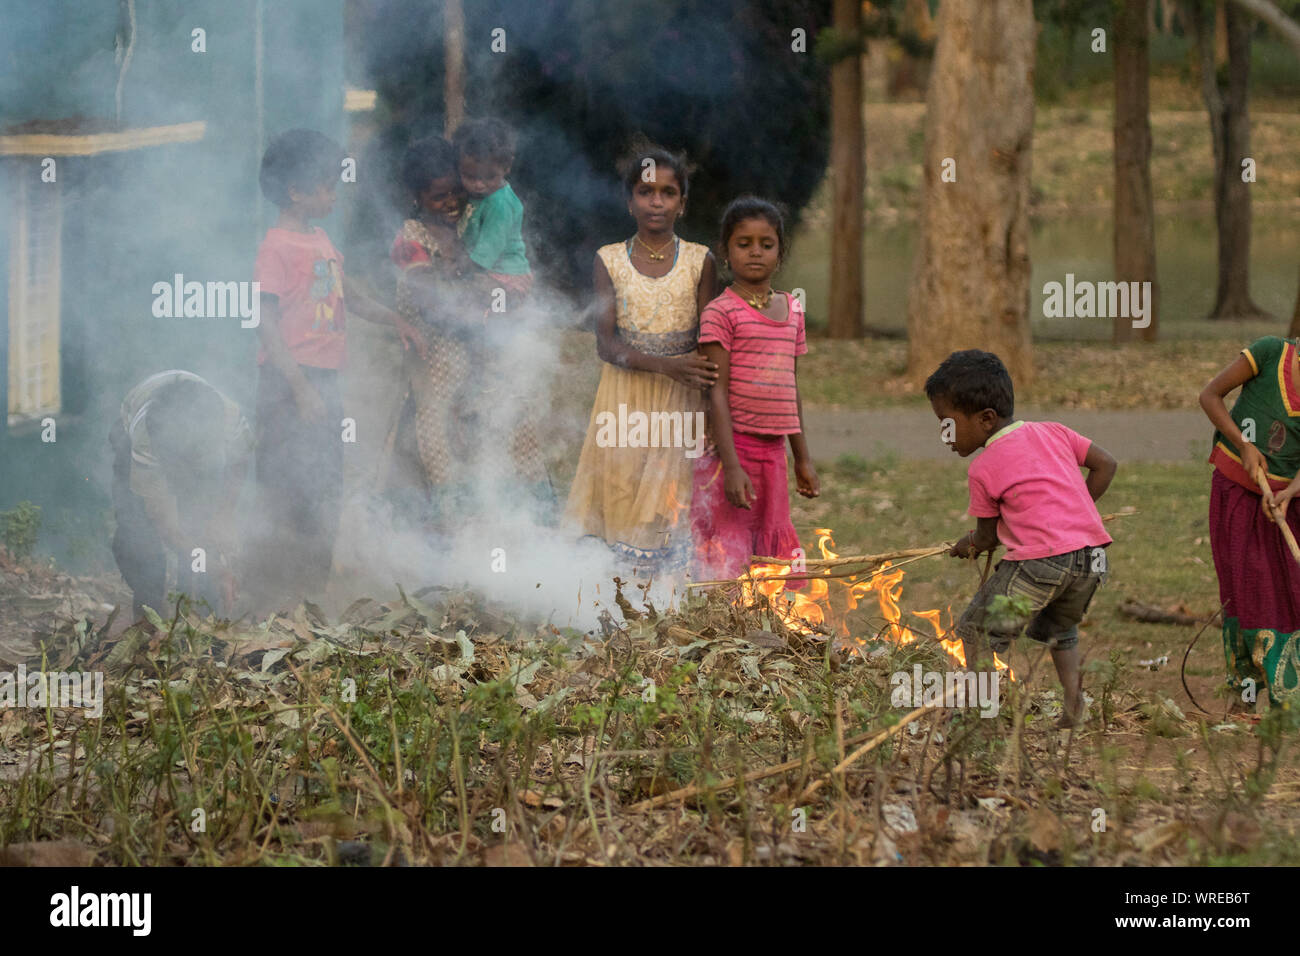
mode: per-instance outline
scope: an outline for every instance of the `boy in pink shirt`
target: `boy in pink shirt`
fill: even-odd
[[[1008,551],[973,599],[956,626],[969,665],[975,665],[980,635],[987,636],[993,652],[1004,652],[1019,631],[1019,623],[994,617],[986,621],[987,606],[995,595],[1027,598],[1033,613],[1025,635],[1048,645],[1064,692],[1064,708],[1058,727],[1074,727],[1083,713],[1077,626],[1107,571],[1105,547],[1111,543],[1095,505],[1114,477],[1117,461],[1098,445],[1058,423],[1013,420],[1014,396],[1010,375],[996,354],[977,350],[953,352],[925,382],[926,394],[943,425],[941,436],[962,458],[984,449],[969,469],[970,513],[978,523],[949,552],[966,558],[1005,545]],[[1086,481],[1079,471],[1079,465],[1089,469]]]

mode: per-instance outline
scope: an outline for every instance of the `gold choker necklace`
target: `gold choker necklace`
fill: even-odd
[[[762,310],[768,307],[773,297],[773,291],[770,287],[763,292],[759,293],[751,292],[737,285],[733,284],[733,289],[738,292],[743,300],[752,307],[758,310]]]
[[[649,260],[661,261],[666,258],[662,251],[675,243],[677,237],[675,236],[657,250],[652,248],[640,238],[639,234],[634,237],[634,241],[639,243],[646,249]]]

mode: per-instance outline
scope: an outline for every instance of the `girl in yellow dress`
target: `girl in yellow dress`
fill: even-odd
[[[585,536],[600,538],[639,575],[684,570],[690,554],[689,512],[693,461],[703,450],[703,391],[717,381],[717,366],[697,351],[699,312],[715,295],[716,265],[706,246],[681,240],[674,233],[675,222],[685,211],[689,171],[684,158],[652,145],[632,152],[623,169],[629,211],[638,226],[633,238],[601,247],[595,258],[593,280],[596,295],[597,353],[604,364],[583,449],[566,507],[566,523]]]

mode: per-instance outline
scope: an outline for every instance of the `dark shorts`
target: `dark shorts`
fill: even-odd
[[[321,396],[326,410],[324,421],[312,424],[301,419],[288,382],[269,362],[260,367],[257,397],[257,428],[256,477],[264,524],[253,538],[253,572],[279,597],[303,596],[301,590],[308,581],[319,593],[328,578],[341,510],[343,486],[342,402],[338,371],[305,367],[301,371]]]
[[[1089,547],[1072,552],[1038,559],[1020,560],[1002,560],[962,614],[955,629],[959,637],[966,641],[986,633],[991,649],[1001,655],[1019,633],[1019,622],[988,616],[986,607],[996,595],[1027,598],[1033,615],[1024,631],[1027,637],[1055,648],[1066,649],[1077,645],[1079,625],[1097,589],[1107,578],[1106,549]]]

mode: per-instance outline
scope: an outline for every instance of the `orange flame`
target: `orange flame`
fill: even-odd
[[[833,625],[835,633],[851,654],[858,654],[867,640],[852,635],[845,616],[873,594],[886,625],[874,636],[903,647],[917,640],[921,633],[902,623],[901,599],[904,570],[885,562],[871,572],[844,578],[810,577],[803,591],[788,591],[786,577],[792,573],[791,565],[755,562],[740,579],[740,600],[748,607],[762,597],[776,616],[786,627],[805,635],[825,634],[828,625]],[[934,638],[958,666],[966,667],[963,642],[941,623],[941,610],[910,611],[930,625]],[[819,528],[814,530],[824,560],[838,558],[831,529]],[[994,653],[995,666],[1015,681],[1014,672]]]

